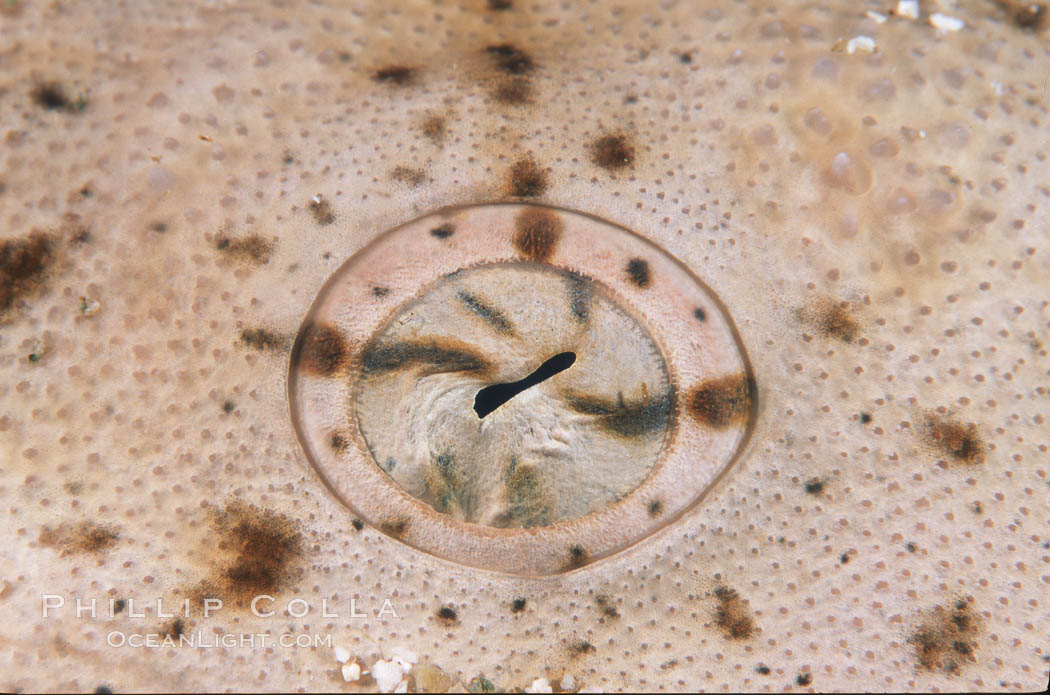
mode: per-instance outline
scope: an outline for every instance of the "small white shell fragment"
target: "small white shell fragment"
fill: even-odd
[[[402,680],[397,686],[394,691],[394,693],[407,693],[408,683],[406,680]]]
[[[919,16],[919,5],[918,0],[899,0],[896,9],[896,14],[901,17],[911,19],[917,19]]]
[[[418,663],[419,659],[418,655],[414,652],[402,647],[392,647],[391,654],[392,658],[400,657],[405,661],[412,664]]]
[[[940,32],[956,32],[963,28],[966,24],[961,20],[951,16],[940,13],[935,13],[929,17],[930,24]]]
[[[391,660],[399,666],[406,675],[411,671],[412,666],[418,662],[418,654],[400,647],[394,647],[391,652]]]
[[[349,682],[357,681],[361,675],[361,667],[356,661],[352,663],[343,665],[341,671],[344,681]]]
[[[387,661],[379,660],[372,667],[371,671],[378,690],[383,693],[388,693],[393,692],[403,680],[404,673],[400,665],[392,661]]]
[[[583,687],[578,693],[602,693],[605,691],[599,687]]]
[[[566,691],[571,691],[575,689],[576,683],[574,676],[571,674],[565,674],[561,680],[560,685],[561,690]]]
[[[525,690],[526,693],[531,693],[535,694],[542,693],[551,693],[554,691],[546,678],[537,678]]]
[[[847,44],[847,54],[854,54],[859,52],[870,53],[874,52],[876,48],[875,40],[869,36],[859,35],[850,39]]]
[[[886,15],[876,12],[869,10],[865,13],[867,17],[873,20],[878,24],[884,24],[888,19]]]
[[[341,664],[345,664],[350,658],[350,653],[345,649],[341,647],[336,646],[333,651],[336,661]]]

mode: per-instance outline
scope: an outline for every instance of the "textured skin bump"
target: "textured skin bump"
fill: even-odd
[[[141,625],[159,630],[330,633],[367,667],[397,646],[412,650],[463,688],[483,677],[502,690],[521,690],[540,677],[606,690],[784,690],[1035,691],[1047,684],[1050,571],[1048,380],[1050,145],[1046,1],[921,0],[919,19],[866,17],[896,4],[875,1],[586,3],[492,0],[319,3],[0,3],[0,281],[0,494],[7,538],[0,551],[0,691],[370,690],[344,681],[329,650],[115,650],[104,645],[106,632],[129,627],[128,617],[76,619],[71,597],[183,599],[208,580],[227,592],[237,532],[218,537],[217,514],[253,507],[292,541],[273,594],[312,602],[310,616],[264,621],[237,607],[177,626],[153,613]],[[256,329],[293,337],[321,285],[346,257],[385,230],[440,207],[517,196],[584,211],[636,230],[683,260],[726,303],[754,362],[759,417],[746,454],[696,508],[644,543],[589,564],[586,547],[559,549],[572,572],[544,579],[517,579],[436,560],[364,525],[321,484],[296,442],[285,396],[290,343],[262,350],[243,338]],[[338,375],[350,359],[335,340],[318,342],[317,372]],[[41,620],[40,593],[64,594],[67,608]],[[939,32],[927,20],[940,10],[965,22],[960,30]],[[320,601],[337,597],[345,617],[321,618]],[[874,53],[844,49],[859,34],[875,40]],[[389,518],[386,534],[412,534],[411,520]],[[458,238],[451,229],[426,240],[452,247]],[[367,617],[346,619],[350,595]],[[389,597],[400,617],[375,614]]]

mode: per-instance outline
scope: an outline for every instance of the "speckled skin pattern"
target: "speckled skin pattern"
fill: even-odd
[[[330,648],[111,648],[109,631],[330,634],[367,668],[395,647],[409,648],[463,691],[480,673],[502,690],[520,690],[539,677],[610,691],[1038,690],[1046,685],[1050,656],[1050,466],[1047,462],[1050,131],[1046,13],[991,1],[922,2],[919,19],[865,16],[890,7],[878,2],[599,2],[173,3],[73,3],[21,0],[0,6],[0,481],[6,536],[0,550],[0,691],[371,690],[375,682],[344,683]],[[725,302],[753,359],[761,415],[744,456],[695,510],[627,551],[552,577],[526,580],[470,569],[424,555],[358,520],[322,484],[297,445],[285,394],[290,345],[311,300],[338,265],[382,231],[443,206],[507,199],[534,200],[586,212],[639,231],[690,266]],[[145,619],[75,617],[73,598],[150,599]],[[246,605],[256,593],[311,602],[310,615],[256,618]],[[195,604],[179,624],[155,614],[153,599]],[[941,11],[965,22],[957,32],[938,32],[927,20]],[[205,619],[195,605],[204,595],[223,597],[225,609]],[[64,595],[67,607],[41,618],[43,593]],[[858,34],[874,38],[875,53],[844,49]],[[320,617],[322,597],[339,606],[340,618]],[[375,615],[387,597],[399,616]],[[347,618],[351,596],[366,618]]]

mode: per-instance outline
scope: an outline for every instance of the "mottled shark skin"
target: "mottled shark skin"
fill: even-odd
[[[1050,61],[1045,2],[920,1],[914,18],[907,3],[698,1],[549,3],[532,0],[140,3],[3,1],[0,16],[0,492],[5,533],[0,549],[0,691],[370,691],[381,671],[346,682],[331,647],[340,645],[366,672],[401,648],[419,655],[404,687],[425,688],[522,690],[541,677],[565,689],[668,691],[1031,691],[1046,687],[1050,663],[1050,498],[1048,360],[1050,309]],[[580,211],[634,229],[687,264],[723,301],[753,362],[759,413],[745,452],[693,510],[624,552],[548,577],[515,577],[438,560],[394,539],[410,522],[372,528],[334,497],[304,456],[290,418],[286,390],[292,341],[317,292],[339,265],[383,231],[446,206],[505,200],[531,201]],[[111,633],[332,635],[332,646],[110,646]],[[274,616],[256,617],[248,605],[255,595],[273,596]],[[97,616],[75,614],[75,599],[97,599]],[[203,617],[202,598],[220,597],[223,608]],[[42,618],[45,593],[65,601]]]

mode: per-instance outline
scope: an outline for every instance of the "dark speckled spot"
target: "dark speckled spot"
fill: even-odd
[[[498,102],[502,104],[516,106],[525,104],[529,102],[532,94],[532,85],[528,79],[520,77],[500,81],[493,90],[493,98]]]
[[[570,308],[573,317],[577,322],[584,323],[589,322],[591,305],[593,298],[593,289],[591,285],[585,278],[570,272],[568,276],[568,292]]]
[[[305,328],[302,337],[299,358],[302,369],[319,376],[331,376],[336,374],[346,367],[349,361],[349,349],[343,336],[336,328],[330,325],[313,323]]]
[[[635,159],[635,151],[633,146],[625,135],[605,135],[594,141],[590,147],[592,160],[596,165],[611,171],[622,169],[632,164]]]
[[[416,68],[410,67],[403,65],[391,65],[376,70],[373,75],[373,79],[378,82],[392,84],[398,86],[405,86],[411,84],[415,77],[417,72]]]
[[[487,46],[485,50],[495,60],[497,69],[508,74],[521,75],[529,73],[534,70],[535,65],[531,57],[524,50],[508,43]]]
[[[456,296],[464,306],[499,333],[506,334],[514,334],[514,328],[510,321],[502,311],[488,304],[479,298],[461,289]]]
[[[948,419],[934,413],[927,415],[924,425],[923,433],[927,443],[944,455],[953,463],[974,465],[984,463],[985,459],[985,446],[978,432],[976,425]]]
[[[754,381],[743,374],[737,374],[702,382],[694,388],[688,400],[689,413],[705,424],[716,429],[722,429],[733,424],[746,421],[750,415],[755,393]]]
[[[532,158],[527,158],[519,161],[512,166],[508,178],[508,194],[517,197],[536,197],[542,195],[548,187],[547,175]]]
[[[599,425],[610,432],[626,437],[638,437],[662,430],[666,427],[671,409],[672,398],[670,394],[663,394],[659,397],[649,398],[633,403],[625,403],[621,392],[616,402],[602,400],[597,398],[569,395],[565,397],[567,405],[575,411],[584,414],[595,416]]]
[[[517,251],[530,260],[541,262],[545,262],[552,256],[561,237],[563,224],[557,214],[549,210],[538,208],[526,208],[515,218],[515,233],[513,239],[513,243]]]
[[[651,283],[651,275],[648,262],[639,258],[634,258],[629,260],[626,267],[626,272],[629,280],[636,286],[640,288],[648,288]]]
[[[569,548],[569,557],[568,568],[577,568],[586,565],[589,560],[589,554],[583,546],[575,545]]]
[[[51,266],[57,258],[55,241],[48,235],[35,231],[21,239],[8,239],[0,241],[0,311],[6,310],[19,298],[29,293],[41,285]]]
[[[403,342],[388,344],[372,345],[365,350],[362,356],[362,364],[364,371],[379,372],[423,366],[428,373],[466,371],[483,371],[489,369],[489,364],[472,347],[447,339],[418,343]]]
[[[745,640],[754,634],[755,628],[753,619],[748,608],[735,590],[724,586],[716,588],[714,592],[718,605],[716,609],[715,623],[720,629],[725,638],[735,640]]]

